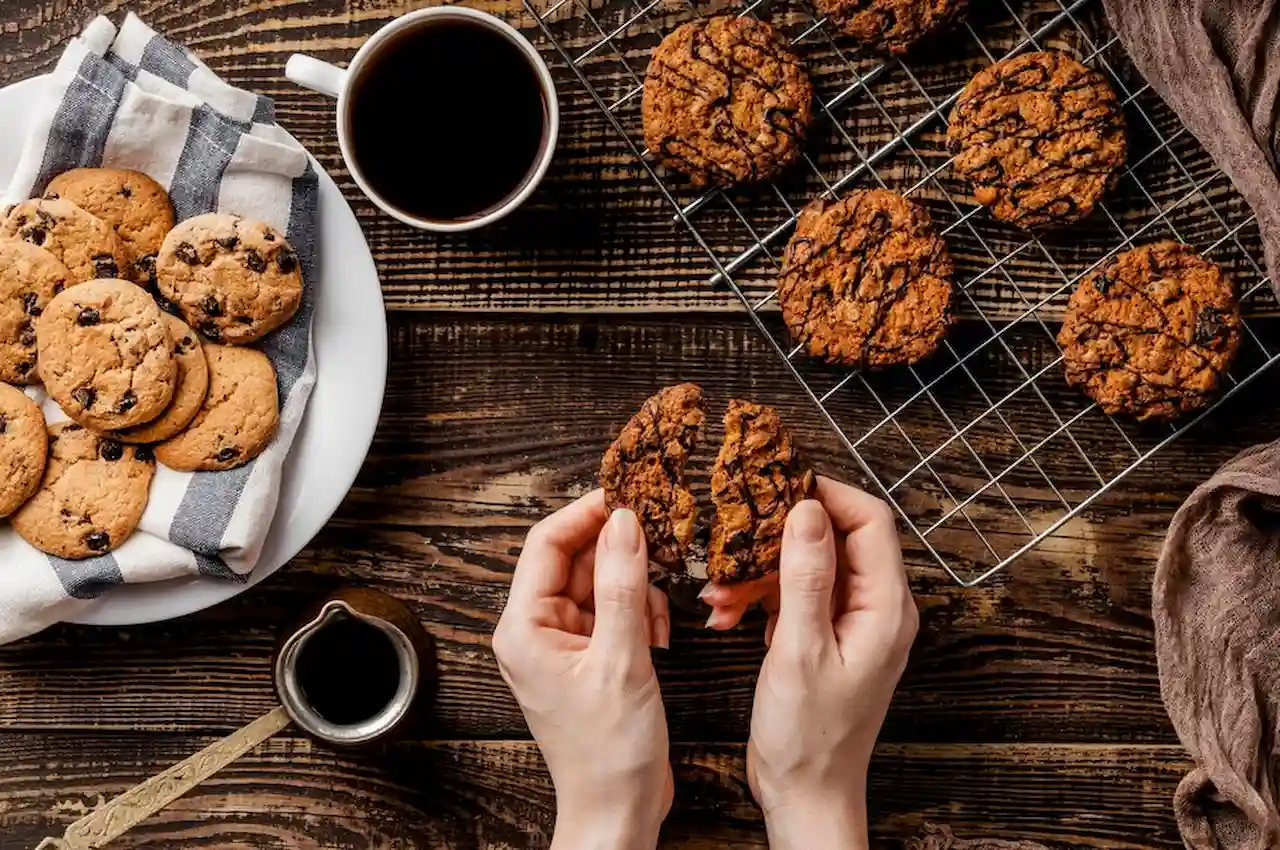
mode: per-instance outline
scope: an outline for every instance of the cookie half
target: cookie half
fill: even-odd
[[[166,313],[161,313],[172,347],[177,369],[174,392],[170,404],[159,417],[143,424],[112,433],[115,438],[128,443],[153,443],[171,438],[187,427],[202,407],[209,387],[209,370],[203,347],[197,334],[182,320]]]
[[[813,472],[800,458],[791,435],[773,408],[751,402],[731,400],[724,418],[725,436],[712,472],[712,497],[716,512],[709,544],[707,574],[711,582],[730,583],[758,578],[778,570],[782,539],[787,515],[795,504],[812,496],[817,482]]]
[[[685,480],[685,467],[697,443],[705,417],[701,390],[696,384],[686,383],[666,388],[646,400],[641,409],[623,428],[604,456],[600,476],[609,509],[628,508],[636,513],[645,532],[649,560],[670,570],[682,570],[684,556],[694,536],[697,513],[696,502]]]
[[[283,235],[269,225],[231,215],[210,213],[183,221],[167,234],[157,259],[157,280],[161,295],[180,309],[187,322],[211,341],[243,345],[256,340],[290,320],[301,304],[303,284],[298,256]]]
[[[913,46],[927,39],[953,22],[967,6],[967,0],[815,0],[816,9],[844,32],[868,48],[888,51],[895,55],[905,54]]]
[[[37,341],[35,323],[52,298],[72,283],[71,274],[64,264],[49,252],[30,243],[11,237],[0,238],[0,380],[17,384],[37,381]]]
[[[39,486],[45,469],[48,452],[48,440],[44,418],[38,405],[22,391],[6,384],[0,384],[0,476],[0,517],[10,515],[29,499]]]
[[[14,236],[49,251],[67,267],[75,283],[101,278],[118,278],[128,267],[129,256],[122,243],[109,225],[70,201],[59,199],[33,199],[15,205],[0,225],[4,235]]]
[[[104,554],[119,547],[135,530],[145,510],[154,469],[148,450],[101,437],[76,424],[64,422],[48,426],[49,458],[39,489],[11,518],[12,526],[22,538],[41,551],[69,559],[81,559]]]
[[[1048,51],[1022,54],[1000,61],[976,75],[964,88],[951,115],[947,139],[956,172],[972,184],[976,201],[988,207],[995,217],[1029,231],[1062,226],[1086,217],[1117,181],[1127,155],[1125,124],[1119,101],[1104,77],[1067,55]]]
[[[863,367],[914,363],[934,352],[952,321],[953,266],[942,238],[935,231],[927,211],[892,191],[878,189],[853,192],[840,201],[815,200],[802,210],[793,236],[787,246],[778,287],[779,301],[785,322],[794,338],[812,354],[833,363]]]
[[[216,471],[238,467],[257,457],[272,441],[280,424],[276,377],[271,362],[263,352],[252,349],[209,344],[203,347],[209,370],[208,392],[199,411],[186,429],[173,438],[155,446],[155,457],[166,466],[181,471]]]
[[[806,69],[774,26],[751,17],[718,16],[686,23],[667,36],[656,49],[649,64],[643,89],[642,117],[646,146],[666,165],[689,176],[695,185],[730,185],[768,180],[800,156],[812,115],[813,89]]]
[[[178,370],[162,314],[152,297],[135,284],[122,280],[108,279],[88,282],[69,288],[51,300],[36,325],[40,376],[49,394],[72,420],[98,431],[113,431],[150,421],[163,413],[172,398]]]
[[[1221,269],[1188,246],[1171,240],[1131,249],[1112,258],[1073,292],[1058,340],[1063,350],[1067,383],[1081,389],[1109,414],[1126,414],[1139,420],[1172,421],[1209,405],[1236,354],[1241,339],[1241,318],[1234,286]]]
[[[107,168],[77,168],[58,175],[47,186],[44,195],[46,199],[62,199],[71,201],[111,226],[128,254],[128,265],[121,267],[119,275],[143,286],[154,284],[155,260],[164,238],[174,225],[173,205],[164,187],[147,175],[134,170]]]

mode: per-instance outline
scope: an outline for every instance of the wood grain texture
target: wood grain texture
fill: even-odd
[[[553,65],[562,107],[562,142],[547,181],[526,208],[498,226],[473,234],[440,236],[418,233],[382,214],[359,195],[337,151],[332,102],[283,80],[284,61],[297,50],[342,63],[380,24],[423,3],[416,0],[220,0],[61,1],[55,4],[16,0],[0,7],[0,82],[12,82],[51,68],[63,44],[96,12],[136,11],[160,31],[189,45],[229,81],[276,98],[281,123],[309,147],[350,199],[375,255],[391,309],[608,311],[740,311],[740,304],[726,288],[709,284],[714,259],[726,265],[775,230],[767,249],[739,267],[733,277],[755,302],[771,293],[793,210],[854,171],[845,188],[888,184],[924,203],[947,234],[967,296],[959,305],[963,316],[1015,317],[1045,298],[1044,316],[1058,316],[1068,297],[1065,282],[1086,270],[1124,239],[1182,238],[1207,250],[1249,289],[1260,280],[1258,235],[1241,200],[1172,115],[1144,86],[1112,39],[1096,2],[1068,17],[1055,0],[1015,3],[1016,18],[1001,4],[987,4],[942,49],[920,59],[889,63],[865,89],[854,84],[882,63],[811,27],[812,14],[802,0],[767,2],[756,11],[784,27],[809,65],[825,112],[810,135],[809,158],[776,185],[717,196],[691,219],[711,250],[709,256],[672,217],[675,208],[648,176],[567,63],[516,0],[482,0],[474,5],[504,16],[532,37]],[[1036,46],[1075,51],[1110,75],[1127,106],[1132,168],[1100,214],[1077,226],[1033,242],[975,209],[967,188],[950,173],[942,142],[946,110],[938,107],[980,67],[1037,33]],[[549,18],[549,28],[605,102],[613,102],[633,91],[660,36],[693,14],[687,0],[663,0],[642,16],[635,0],[577,0]],[[614,110],[624,132],[641,146],[638,96]],[[674,201],[683,206],[697,197],[679,179],[663,175]],[[920,130],[890,152],[878,154],[896,135],[918,123]],[[1270,293],[1248,304],[1253,313],[1275,312]],[[603,31],[614,35],[608,46],[593,50]],[[414,116],[426,126],[445,117]],[[406,110],[430,110],[427,100]]]
[[[338,754],[300,738],[277,737],[233,765],[111,846],[120,848],[213,847],[449,847],[455,850],[498,850],[548,847],[554,824],[554,795],[535,745],[527,742],[422,741],[370,755]],[[950,824],[958,835],[1037,839],[1055,848],[1180,848],[1166,811],[1175,785],[1187,766],[1177,747],[1113,745],[1088,748],[1032,745],[881,746],[873,763],[869,793],[875,846],[896,846],[928,822]],[[91,807],[147,777],[153,765],[177,760],[207,740],[183,735],[82,736],[27,734],[6,736],[8,747],[0,767],[2,850],[33,847],[41,837],[60,831]],[[743,745],[701,742],[673,746],[677,803],[663,830],[662,846],[690,850],[767,847],[763,825],[745,782]]]

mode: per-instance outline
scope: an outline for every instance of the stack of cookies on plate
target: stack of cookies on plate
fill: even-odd
[[[156,462],[182,472],[229,470],[251,461],[272,442],[279,422],[276,376],[268,356],[249,346],[286,323],[300,307],[303,287],[298,258],[284,236],[268,224],[225,214],[204,214],[175,224],[173,205],[163,186],[140,172],[104,168],[71,170],[52,179],[43,196],[6,209],[0,224],[0,381],[0,467],[8,472],[0,489],[0,511],[26,541],[42,551],[65,558],[84,558],[109,552],[130,537],[144,513]],[[19,387],[40,384],[71,421],[46,424],[39,406]]]
[[[833,186],[799,212],[781,267],[776,294],[787,326],[804,351],[830,362],[864,369],[917,363],[940,347],[953,320],[954,268],[943,237],[924,208],[882,185],[838,194]],[[1071,295],[1059,340],[1068,384],[1082,388],[1105,412],[1168,422],[1209,405],[1241,343],[1241,322],[1235,287],[1217,266],[1183,243],[1165,241],[1133,247],[1101,263]],[[975,75],[958,97],[945,131],[953,170],[973,186],[973,198],[1000,221],[1033,234],[1069,225],[1090,215],[1121,177],[1127,154],[1126,127],[1120,102],[1105,77],[1062,52],[1037,50],[1002,59]],[[767,22],[747,16],[720,15],[688,22],[670,33],[653,52],[644,83],[642,111],[645,141],[650,154],[700,187],[733,187],[770,180],[801,158],[815,111],[813,89],[805,64],[781,32]],[[826,19],[867,50],[900,54],[935,38],[964,11],[964,0],[816,0]],[[878,184],[874,163],[863,164]]]

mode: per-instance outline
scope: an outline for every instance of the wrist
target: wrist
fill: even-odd
[[[865,793],[831,795],[813,795],[805,799],[779,803],[764,811],[770,850],[866,850],[869,846]]]
[[[662,819],[659,815],[645,812],[640,805],[615,808],[592,808],[564,806],[559,802],[551,850],[655,850]]]

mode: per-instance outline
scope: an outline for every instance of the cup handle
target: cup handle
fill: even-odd
[[[286,78],[298,85],[337,99],[345,84],[347,71],[327,62],[302,54],[293,54],[287,62],[285,70]]]

